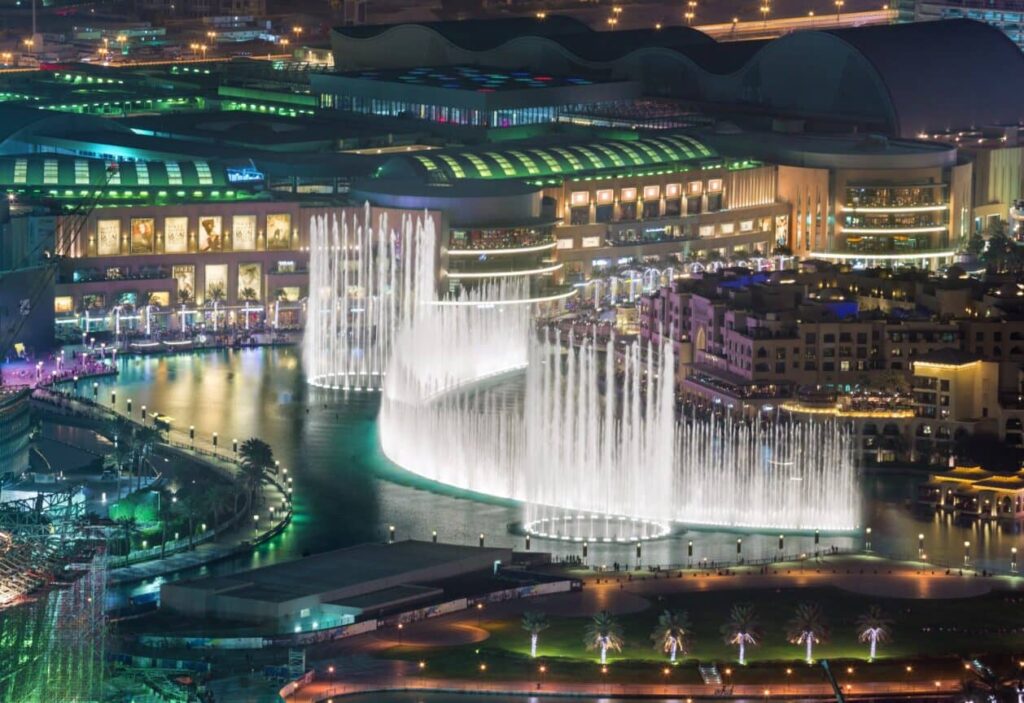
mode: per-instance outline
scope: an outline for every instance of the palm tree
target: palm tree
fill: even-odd
[[[238,294],[240,299],[246,302],[254,302],[258,299],[258,295],[255,289],[251,287],[244,287]]]
[[[270,474],[276,474],[276,467],[272,449],[269,444],[258,438],[249,438],[242,443],[239,450],[240,465],[245,482],[248,488],[249,505],[253,505],[258,492],[262,484],[269,479]]]
[[[673,611],[665,610],[659,617],[658,623],[651,636],[655,648],[669,654],[671,662],[676,662],[677,654],[686,654],[692,642],[692,632],[688,614],[684,611]]]
[[[745,651],[747,645],[756,646],[760,637],[760,632],[757,622],[756,612],[752,604],[735,604],[730,611],[729,621],[721,628],[726,644],[738,646],[738,658],[740,666],[745,664]]]
[[[601,653],[600,661],[603,665],[607,662],[607,651],[611,649],[621,652],[624,641],[621,626],[611,613],[605,609],[594,615],[592,621],[586,626],[584,639],[587,650],[599,649]]]
[[[879,605],[871,605],[866,612],[859,616],[857,622],[858,637],[860,642],[866,642],[870,643],[869,661],[873,661],[876,657],[877,644],[886,642],[890,640],[892,623]]]
[[[128,565],[131,548],[132,536],[138,532],[138,520],[133,516],[128,516],[120,518],[116,521],[123,533],[123,537],[125,542],[125,565]]]
[[[522,628],[530,633],[531,649],[531,657],[536,657],[539,633],[546,629],[550,626],[544,613],[535,611],[525,611],[522,617]]]
[[[807,663],[813,663],[813,645],[826,641],[828,637],[828,629],[825,623],[824,612],[819,604],[809,604],[805,603],[797,606],[794,616],[787,627],[787,638],[794,644],[805,644]]]
[[[163,441],[163,435],[159,430],[146,426],[132,426],[133,442],[135,449],[135,455],[134,457],[136,469],[137,483],[136,490],[141,490],[141,477],[143,465],[149,458],[155,445]]]

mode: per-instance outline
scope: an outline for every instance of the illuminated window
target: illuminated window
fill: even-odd
[[[72,313],[74,309],[73,298],[70,296],[54,296],[54,312],[57,314],[65,314]]]
[[[74,163],[75,165],[75,185],[89,185],[90,181],[89,164],[85,159],[76,159]]]
[[[144,162],[137,162],[135,165],[137,185],[150,185],[149,177],[148,164]]]
[[[741,232],[749,232],[754,230],[754,224],[753,220],[748,220],[746,221],[742,221],[739,228]]]
[[[180,166],[177,162],[169,161],[165,163],[169,186],[170,185],[181,185],[183,184]]]
[[[27,159],[19,158],[15,160],[13,180],[15,184],[23,184],[27,183]]]
[[[589,191],[576,191],[571,193],[570,200],[572,207],[583,207],[589,204]]]
[[[508,154],[518,159],[526,169],[529,175],[537,175],[541,173],[535,162],[531,158],[521,151],[509,151]]]
[[[634,144],[632,143],[628,144],[620,142],[612,142],[605,146],[607,146],[616,150],[624,154],[631,161],[633,165],[643,165],[647,162],[640,153],[634,150]]]
[[[689,196],[697,196],[701,195],[703,188],[702,182],[698,181],[694,181],[687,184],[687,191]]]
[[[487,152],[482,155],[492,158],[500,166],[505,176],[513,177],[517,175],[517,171],[504,155],[492,152]]]
[[[620,167],[625,166],[625,164],[618,154],[617,154],[605,145],[599,144],[594,144],[593,148],[605,155],[611,160],[614,165]]]
[[[732,234],[735,229],[735,225],[732,223],[722,223],[720,226],[720,232],[723,234]]]
[[[573,171],[583,171],[583,163],[571,152],[557,146],[554,146],[550,149],[563,159],[569,163]]]
[[[45,159],[43,166],[43,183],[46,185],[54,185],[59,183],[58,161],[55,159]]]
[[[708,191],[711,193],[717,193],[722,191],[723,187],[723,181],[720,179],[712,179],[708,181]]]
[[[636,201],[637,197],[637,189],[634,187],[630,187],[626,188],[623,188],[620,193],[620,200],[625,203],[631,203]]]
[[[490,169],[484,161],[475,154],[469,153],[462,154],[476,169],[481,178],[491,178],[492,174]]]
[[[607,166],[596,153],[585,147],[578,146],[573,148],[574,151],[584,155],[584,157],[588,159],[593,169],[603,169]]]
[[[530,149],[530,153],[537,155],[541,158],[552,173],[561,173],[564,169],[550,154],[545,151],[538,149]],[[577,170],[581,170],[582,166],[573,156],[561,149],[553,147],[552,151],[558,153],[567,159],[572,167]]]
[[[681,191],[681,184],[675,183],[673,184],[667,184],[666,186],[665,193],[667,198],[676,198],[680,197]]]
[[[715,230],[714,225],[702,225],[699,229],[699,236],[705,238],[714,236]]]
[[[421,155],[417,155],[412,157],[419,162],[429,172],[437,171],[438,168],[434,161],[427,157]]]
[[[582,248],[594,248],[602,246],[602,238],[598,236],[591,236],[589,237],[582,237],[581,244]],[[594,265],[598,264],[595,260]]]
[[[456,178],[465,178],[466,176],[462,167],[453,157],[442,154],[438,156],[451,170]]]
[[[596,192],[596,199],[598,204],[603,205],[612,204],[614,200],[614,191],[611,189],[603,189]]]
[[[650,160],[657,163],[663,161],[663,156],[658,154],[651,146],[643,141],[639,141],[630,145],[639,149],[644,152]]]
[[[200,185],[213,185],[213,179],[211,170],[208,163],[204,161],[197,161],[194,163]]]
[[[643,188],[643,196],[645,200],[657,200],[660,196],[660,186],[656,185],[648,185]]]
[[[565,250],[572,249],[574,244],[573,239],[569,238],[563,238],[557,240],[556,248],[560,250]]]

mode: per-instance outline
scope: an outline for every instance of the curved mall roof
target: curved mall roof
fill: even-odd
[[[486,149],[429,151],[398,156],[384,163],[378,173],[383,178],[421,176],[433,181],[442,180],[523,178],[567,175],[571,174],[703,160],[717,156],[717,152],[691,136],[682,133],[628,141],[606,140],[600,142],[530,145],[515,147],[504,145]]]
[[[1024,56],[999,29],[972,20],[951,20],[834,30],[795,32],[771,41],[720,43],[688,27],[607,32],[597,32],[565,17],[550,16],[543,20],[531,18],[464,22],[448,22],[337,29],[331,34],[338,70],[374,65],[380,67],[468,64],[562,72],[596,69],[609,70],[614,80],[641,80],[648,94],[665,95],[781,114],[856,122],[894,136],[915,137],[924,132],[1019,122],[1024,112]]]

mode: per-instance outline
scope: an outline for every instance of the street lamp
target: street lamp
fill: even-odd
[[[970,548],[971,544],[970,541],[964,541],[964,565],[968,566],[970,562]]]
[[[871,552],[872,547],[871,537],[872,533],[872,527],[867,527],[865,531],[865,551]]]
[[[1017,548],[1012,546],[1011,551],[1011,560],[1010,567],[1011,573],[1017,573]]]
[[[841,10],[845,3],[845,0],[834,0],[834,4],[836,8],[837,15],[836,16],[837,22],[839,22],[841,18]]]
[[[767,17],[770,12],[770,7],[766,1],[765,3],[761,5],[760,9],[765,27],[767,24]]]

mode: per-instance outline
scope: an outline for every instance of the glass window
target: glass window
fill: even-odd
[[[75,185],[90,185],[89,163],[86,159],[75,159]]]
[[[169,161],[165,162],[165,166],[168,178],[168,185],[181,185],[183,184],[180,166],[177,162]]]
[[[232,249],[235,251],[254,251],[256,248],[256,216],[252,215],[247,215],[239,216],[237,215],[232,218]]]

